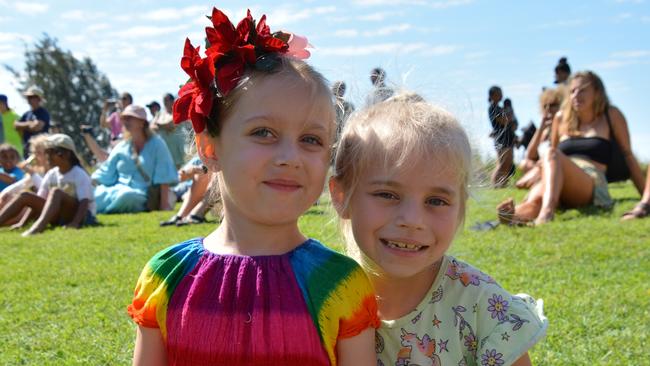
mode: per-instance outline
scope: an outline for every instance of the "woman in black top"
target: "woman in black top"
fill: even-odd
[[[533,221],[537,224],[542,224],[552,220],[556,208],[560,205],[571,208],[593,205],[603,207],[611,207],[612,201],[607,189],[606,170],[611,157],[612,141],[614,137],[624,156],[633,181],[639,191],[643,191],[644,181],[639,165],[631,151],[628,128],[625,118],[618,108],[610,105],[604,86],[600,78],[592,72],[587,71],[574,74],[569,83],[570,96],[564,103],[561,111],[554,117],[551,133],[551,147],[542,163],[542,179],[534,185],[524,202],[516,206],[511,198],[503,202],[498,206],[499,219],[505,223],[524,223]]]

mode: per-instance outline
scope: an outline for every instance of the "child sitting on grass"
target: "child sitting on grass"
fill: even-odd
[[[17,165],[21,159],[17,149],[11,145],[6,143],[0,144],[0,191],[4,191],[9,186],[19,180],[24,176],[24,172]]]
[[[335,159],[335,172],[329,183],[332,201],[341,218],[353,252],[367,270],[377,294],[381,326],[377,331],[376,350],[380,365],[530,365],[528,351],[545,333],[547,322],[541,311],[541,304],[526,295],[511,295],[487,274],[447,254],[455,235],[462,226],[466,210],[468,180],[470,176],[471,150],[466,133],[452,115],[423,101],[414,94],[393,97],[353,116],[344,128]]]
[[[96,223],[93,189],[89,175],[81,166],[80,160],[77,155],[74,143],[69,136],[62,134],[55,134],[48,137],[46,143],[46,152],[51,169],[45,174],[37,194],[25,191],[15,196],[0,212],[0,224],[14,217],[26,208],[28,209],[15,227],[19,228],[25,225],[30,219],[36,219],[32,227],[21,235],[27,236],[44,231],[49,224],[53,224],[71,228],[75,228]]]

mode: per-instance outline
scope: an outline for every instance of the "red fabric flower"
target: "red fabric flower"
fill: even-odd
[[[174,122],[178,123],[190,119],[197,134],[205,129],[213,104],[213,99],[218,96],[225,96],[235,87],[245,71],[247,66],[254,66],[259,58],[265,55],[273,53],[288,53],[290,34],[279,32],[272,34],[269,27],[266,23],[266,15],[262,16],[257,26],[249,10],[246,17],[241,20],[236,27],[221,10],[213,8],[211,16],[212,27],[206,27],[205,31],[209,45],[206,50],[207,57],[202,58],[199,53],[199,47],[194,48],[188,38],[185,43],[184,54],[181,60],[181,66],[191,79],[179,90],[179,97],[174,104],[173,111]],[[302,48],[303,53],[310,54]]]
[[[175,123],[180,123],[189,119],[191,120],[194,130],[198,133],[203,131],[207,122],[207,118],[211,112],[213,101],[213,91],[212,87],[215,76],[215,70],[214,63],[210,57],[201,58],[199,53],[200,47],[194,48],[189,40],[190,39],[186,39],[184,54],[181,60],[181,67],[190,76],[190,81],[183,86],[179,92],[179,97],[175,102],[173,108],[173,118]]]

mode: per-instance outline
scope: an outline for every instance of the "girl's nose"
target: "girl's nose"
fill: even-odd
[[[396,219],[396,225],[402,228],[413,230],[421,230],[425,228],[424,221],[424,214],[422,205],[414,200],[404,200],[400,205]]]
[[[275,156],[275,160],[274,161],[277,166],[283,166],[296,168],[300,167],[300,150],[296,143],[292,141],[282,141],[278,146]]]

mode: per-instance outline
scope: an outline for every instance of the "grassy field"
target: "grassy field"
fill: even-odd
[[[496,278],[505,288],[514,293],[526,292],[545,301],[545,313],[551,322],[547,337],[530,352],[535,365],[650,365],[648,350],[650,337],[650,219],[620,224],[618,218],[623,211],[632,207],[639,196],[630,184],[609,186],[617,204],[612,212],[570,210],[559,214],[553,223],[539,228],[519,228],[499,227],[493,231],[477,232],[466,229],[476,222],[494,218],[494,206],[503,198],[513,195],[520,199],[524,193],[513,190],[476,191],[471,201],[465,228],[451,249],[452,254],[475,265]],[[215,228],[215,224],[178,228],[159,228],[157,223],[170,215],[159,212],[133,215],[99,216],[102,226],[75,231],[56,229],[28,240],[2,228],[0,233],[0,365],[130,365],[135,327],[125,312],[139,272],[152,254],[169,245],[192,237],[205,235]],[[300,221],[305,233],[340,249],[335,220],[324,204],[313,208]]]

